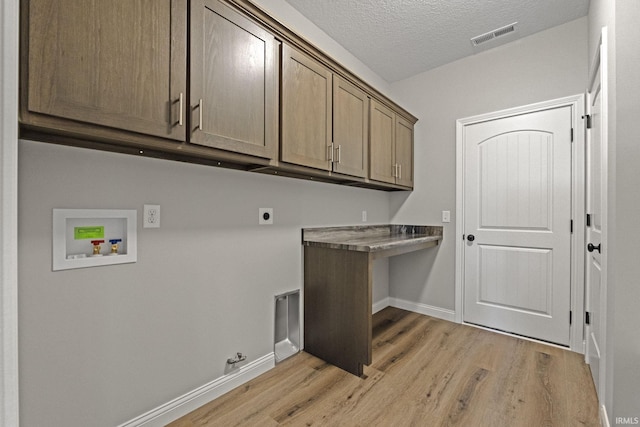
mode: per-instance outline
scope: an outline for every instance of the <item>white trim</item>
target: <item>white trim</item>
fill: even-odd
[[[601,172],[603,179],[608,179],[608,138],[609,134],[608,127],[609,114],[608,61],[608,27],[603,25],[599,42],[590,67],[589,83],[588,92],[592,89],[599,70],[601,83],[601,142]],[[601,257],[600,306],[595,309],[600,323],[600,335],[598,345],[600,351],[599,374],[597,389],[598,398],[606,418],[606,409],[605,405],[607,388],[607,331],[607,301],[608,291],[607,278],[609,251],[605,251],[605,255]],[[608,211],[605,207],[601,213],[602,232],[601,237],[601,244],[604,248],[608,248]],[[601,202],[604,206],[608,206],[608,186],[601,182]],[[585,352],[585,362],[589,363],[588,343]],[[591,334],[587,326],[585,335]],[[585,293],[587,290],[587,283],[585,283]],[[590,97],[587,97],[587,102],[590,103]],[[594,312],[592,307],[587,308]]]
[[[17,294],[18,282],[17,249],[18,169],[18,57],[18,42],[19,0],[3,0],[0,9],[0,92],[0,144],[0,273],[0,307],[1,313],[0,328],[0,361],[2,372],[0,380],[0,425],[10,427],[19,426],[18,331]]]
[[[449,321],[455,322],[455,312],[452,310],[442,308],[420,303],[413,302],[397,298],[391,297],[389,299],[389,305],[394,307],[437,318]]]
[[[606,408],[607,407],[603,404],[600,408],[599,414],[601,425],[603,427],[609,427],[611,426],[609,420]]]
[[[584,94],[571,96],[460,119],[456,121],[456,219],[456,226],[455,297],[455,322],[463,323],[464,247],[461,240],[464,233],[464,185],[463,174],[465,169],[463,144],[466,126],[482,122],[533,112],[568,106],[572,107],[572,126],[574,130],[574,142],[572,146],[572,214],[574,222],[574,232],[571,237],[571,308],[574,320],[570,328],[570,349],[576,352],[584,353],[584,322],[578,321],[582,316],[584,309],[584,259],[583,255],[584,241],[584,189],[585,183],[584,172],[585,150],[584,143],[585,134],[583,122],[581,118],[584,114],[585,102]]]
[[[372,314],[374,314],[378,312],[391,305],[390,303],[390,299],[391,298],[387,297],[383,299],[374,303],[372,307]]]
[[[463,322],[461,324],[471,327],[502,335],[531,342],[533,342],[564,350],[567,350],[567,346],[564,346],[550,342],[544,341],[529,337],[515,334],[510,332],[491,328],[471,323]]]
[[[54,271],[137,262],[137,210],[133,209],[53,209],[52,216],[53,221],[52,234],[52,270]],[[73,226],[86,225],[102,225],[104,233],[102,239],[108,243],[110,238],[121,238],[120,250],[116,256],[109,256],[111,245],[103,244],[102,256],[90,256],[91,252],[89,240],[75,241]],[[69,246],[76,244],[78,248],[83,248],[84,253],[78,252],[87,257],[81,258],[69,258],[70,252]]]
[[[161,427],[185,415],[241,385],[272,369],[275,365],[275,353],[270,353],[244,366],[233,372],[195,389],[177,398],[120,425],[117,427]]]

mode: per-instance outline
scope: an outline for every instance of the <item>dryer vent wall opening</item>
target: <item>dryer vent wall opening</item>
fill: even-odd
[[[299,352],[300,350],[300,290],[294,291],[275,296],[275,325],[274,348],[275,358],[277,363]]]

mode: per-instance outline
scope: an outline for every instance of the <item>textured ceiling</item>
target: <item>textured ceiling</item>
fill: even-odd
[[[388,82],[397,81],[484,50],[492,48],[587,15],[589,7],[589,0],[285,0]],[[518,21],[515,32],[473,47],[469,39]]]

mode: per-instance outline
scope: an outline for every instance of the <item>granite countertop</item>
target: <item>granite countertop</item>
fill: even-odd
[[[351,226],[339,227],[307,228],[302,230],[302,245],[362,252],[398,251],[407,252],[437,245],[443,238],[443,226],[414,225],[374,225],[370,226]]]

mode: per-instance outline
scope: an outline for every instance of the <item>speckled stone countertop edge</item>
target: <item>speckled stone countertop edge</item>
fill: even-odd
[[[385,225],[305,228],[302,232],[302,245],[363,252],[374,252],[398,248],[398,247],[420,245],[430,242],[439,243],[443,237],[443,226],[415,225],[401,225],[391,224]]]

